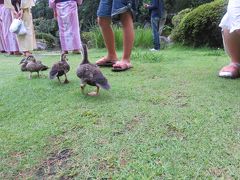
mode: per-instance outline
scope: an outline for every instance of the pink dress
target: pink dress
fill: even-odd
[[[11,9],[10,9],[3,7],[1,9],[1,15],[2,23],[0,36],[2,36],[2,41],[4,48],[4,50],[8,52],[12,52],[19,51],[19,48],[17,38],[15,34],[10,32],[9,29],[10,26],[12,22],[13,17],[12,16]]]
[[[55,3],[55,0],[49,0],[49,5],[57,14],[57,18],[59,30],[59,34],[61,46],[61,49],[64,51],[78,50],[81,49],[82,43],[81,44],[80,32],[78,16],[78,12],[77,3],[78,5],[82,4],[82,0],[76,0],[78,1],[72,0],[65,1],[63,2],[59,2]]]
[[[3,25],[4,25],[2,21],[2,13],[4,9],[3,4],[0,4],[0,51],[5,51],[6,48],[5,47],[4,39],[3,36],[4,38],[3,33]]]

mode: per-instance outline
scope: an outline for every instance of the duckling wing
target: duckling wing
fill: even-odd
[[[102,73],[99,68],[96,68],[94,72],[94,75],[93,82],[97,85],[103,88],[104,89],[108,90],[109,88],[110,90],[110,86],[107,79],[106,79]]]
[[[64,71],[66,73],[70,71],[70,65],[66,62],[65,61],[63,65]]]
[[[77,75],[81,80],[82,82],[86,83],[90,81],[92,81],[93,77],[93,72],[90,66],[88,65],[90,64],[82,64],[84,65],[80,65],[77,70]]]
[[[30,62],[26,65],[26,70],[31,72],[35,72],[39,71],[39,68],[37,64],[38,63]]]
[[[57,63],[53,65],[49,73],[49,78],[52,79],[56,78],[58,74],[60,67],[58,63]]]
[[[41,61],[38,61],[36,62],[40,71],[44,71],[48,69],[49,69],[49,67],[45,65],[43,65]]]
[[[42,65],[41,67],[41,71],[47,71],[45,70],[49,69],[49,67],[45,65]]]
[[[21,71],[24,71],[22,72],[27,71],[26,64],[27,66],[27,63],[23,63],[21,66]]]

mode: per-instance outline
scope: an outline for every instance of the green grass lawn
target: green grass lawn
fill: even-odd
[[[217,77],[218,69],[230,62],[222,50],[192,49],[180,47],[174,47],[155,53],[151,53],[146,50],[133,50],[133,62],[134,68],[129,71],[121,73],[115,73],[106,68],[101,69],[112,86],[110,91],[101,90],[99,97],[90,97],[80,94],[79,81],[75,74],[76,69],[81,59],[81,55],[68,55],[71,67],[69,74],[70,84],[60,85],[57,80],[51,81],[47,78],[48,72],[43,72],[44,77],[28,80],[28,73],[21,72],[18,64],[21,57],[8,57],[0,55],[0,173],[0,179],[72,179],[150,179],[240,179],[240,80],[228,80]],[[60,57],[52,55],[42,55],[38,51],[36,57],[50,66]],[[104,50],[92,50],[90,52],[90,60],[93,62],[104,55]],[[86,91],[92,91],[94,87],[88,87]]]

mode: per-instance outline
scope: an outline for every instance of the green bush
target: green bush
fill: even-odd
[[[221,20],[221,19],[226,11],[227,2],[224,0],[216,0],[216,1],[202,5],[193,10],[185,15],[179,24],[173,31],[172,36],[173,40],[182,43],[186,45],[190,45],[196,47],[201,46],[218,47],[222,47],[222,43],[221,30],[218,26]]]
[[[180,23],[184,16],[185,18],[186,14],[189,14],[187,13],[191,12],[192,9],[190,8],[186,8],[188,9],[185,9],[181,11],[176,15],[172,18],[172,23],[174,27],[177,27]]]
[[[171,33],[173,29],[173,27],[168,25],[164,25],[163,30],[161,36],[163,36],[168,37]]]
[[[56,36],[58,29],[58,25],[56,20],[54,19],[45,19],[41,17],[42,18],[35,19],[33,20],[34,26],[35,29],[37,33],[46,33],[50,34],[49,33],[55,36]]]
[[[92,38],[93,34],[92,32],[86,32],[82,31],[81,33],[81,37],[82,43],[87,44],[89,48],[92,47],[94,47],[92,39],[94,38]]]
[[[56,39],[53,35],[45,33],[36,33],[36,39],[40,39],[45,40],[46,44],[47,44],[48,48],[53,48],[56,44]]]

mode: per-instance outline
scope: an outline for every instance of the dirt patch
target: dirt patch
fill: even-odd
[[[44,161],[42,165],[38,168],[37,169],[35,173],[35,176],[40,179],[47,179],[55,176],[56,175],[64,169],[68,169],[69,167],[69,159],[72,155],[72,153],[73,153],[71,149],[65,149],[55,153],[51,153],[49,158],[45,161]],[[63,175],[65,176],[60,176],[60,179],[71,179],[72,177],[73,176],[69,176]]]
[[[169,137],[176,137],[181,140],[182,140],[186,139],[186,135],[184,134],[183,130],[178,129],[178,128],[171,124],[168,124],[166,125],[167,129],[166,135]]]
[[[227,169],[223,168],[220,168],[215,167],[211,168],[207,171],[211,174],[210,175],[218,178],[222,178],[226,180],[233,180],[233,178],[228,174]]]
[[[143,116],[135,116],[131,119],[132,120],[128,122],[123,126],[125,127],[121,129],[113,132],[113,136],[118,136],[130,131],[134,130],[136,126],[138,126],[141,122],[143,118]]]
[[[186,95],[182,92],[179,91],[177,92],[173,95],[174,101],[175,99],[175,103],[178,107],[182,107],[182,108],[187,106],[188,104],[188,102],[189,96]]]
[[[130,131],[134,129],[142,120],[142,116],[134,116],[134,118],[129,122],[125,125],[125,129],[128,131]]]
[[[116,166],[112,160],[110,159],[106,160],[106,159],[102,160],[101,160],[98,165],[98,170],[101,171],[114,172],[116,170]]]
[[[127,161],[128,157],[127,159],[128,155],[128,153],[126,149],[122,149],[120,152],[119,157],[119,161],[120,167],[125,167],[128,163],[128,159]]]

